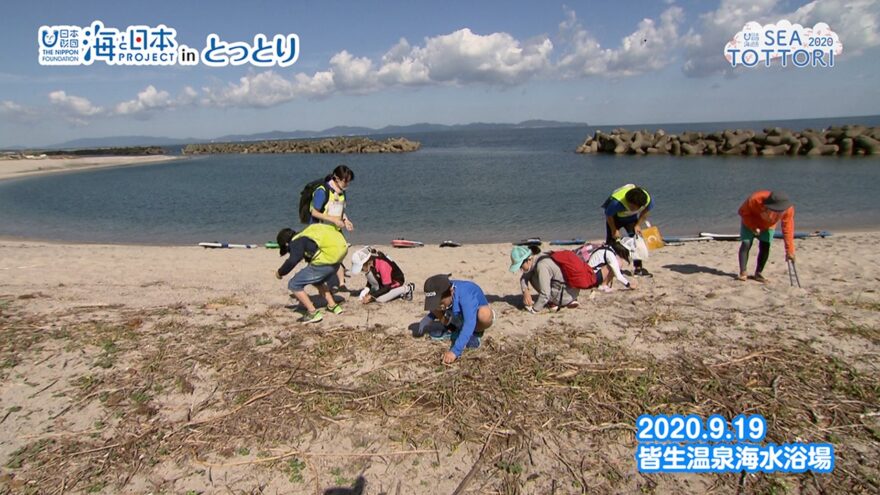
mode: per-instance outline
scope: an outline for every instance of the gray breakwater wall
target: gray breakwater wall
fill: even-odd
[[[776,155],[801,156],[835,155],[840,156],[867,155],[880,155],[880,127],[870,127],[858,125],[847,125],[816,131],[809,129],[794,131],[777,127],[764,129],[761,133],[750,130],[728,130],[710,133],[696,132],[685,132],[677,134],[668,134],[662,129],[652,132],[646,130],[636,131],[616,129],[608,133],[597,131],[576,149],[576,153],[645,154],[696,155],[771,156]]]
[[[379,141],[361,137],[335,137],[322,139],[304,140],[282,140],[222,143],[204,143],[187,145],[181,152],[186,155],[238,153],[242,154],[257,153],[262,154],[285,153],[400,153],[417,151],[420,147],[420,143],[403,138],[391,138]]]

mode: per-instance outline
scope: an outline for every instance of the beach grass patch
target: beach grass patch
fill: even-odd
[[[204,309],[212,309],[220,307],[229,306],[244,306],[244,302],[237,297],[233,295],[234,296],[225,296],[211,299],[206,302],[203,306]]]
[[[286,461],[283,465],[283,472],[287,475],[290,482],[293,483],[303,483],[304,479],[303,472],[306,466],[306,463],[295,457]]]
[[[54,443],[54,440],[48,439],[42,439],[24,446],[17,449],[11,453],[5,467],[12,469],[19,469],[26,463],[32,460],[37,460],[38,464],[42,464],[43,459],[38,459],[39,454]]]
[[[89,342],[98,345],[104,355],[126,353],[126,369],[116,366],[77,378],[73,411],[99,399],[112,412],[113,426],[98,437],[61,437],[39,449],[19,452],[18,466],[45,492],[60,487],[66,473],[56,468],[72,455],[85,480],[114,476],[122,480],[144,460],[166,455],[177,461],[193,454],[205,459],[231,449],[231,455],[250,456],[249,442],[261,438],[254,461],[278,456],[272,445],[297,455],[261,463],[254,469],[281,469],[290,483],[303,483],[309,442],[335,431],[351,439],[356,454],[387,450],[437,450],[436,454],[388,459],[406,466],[444,468],[438,460],[476,452],[488,440],[483,463],[476,474],[490,490],[503,493],[522,493],[524,479],[537,472],[531,458],[542,466],[538,480],[558,480],[558,492],[587,486],[599,492],[658,492],[668,480],[658,475],[633,475],[621,459],[632,460],[636,417],[644,413],[722,415],[730,418],[746,411],[763,414],[768,420],[768,440],[777,443],[834,441],[839,468],[818,481],[828,491],[871,492],[880,461],[863,453],[880,451],[870,405],[880,403],[880,378],[857,370],[844,357],[821,353],[808,341],[774,339],[735,342],[725,346],[680,345],[662,357],[634,351],[625,341],[600,339],[593,328],[551,323],[532,336],[503,340],[490,337],[453,367],[438,366],[438,348],[383,327],[306,329],[274,346],[253,344],[274,334],[270,329],[258,336],[232,319],[225,334],[211,324],[198,324],[183,314],[170,318],[177,330],[168,336],[167,317],[146,311],[135,338],[122,337],[126,325],[107,322],[100,332],[92,324]],[[182,420],[156,415],[148,422],[125,406],[148,406],[157,390],[193,394],[196,375],[200,393]],[[797,489],[814,484],[809,475],[749,476],[745,492],[770,493],[777,478]],[[683,311],[646,308],[630,317],[644,329],[684,321]],[[740,490],[740,478],[735,475],[700,476],[721,493]],[[618,452],[603,459],[587,446],[603,445]],[[838,318],[816,324],[831,329],[846,323]],[[686,343],[711,326],[711,321],[681,340]],[[338,485],[352,483],[340,467]]]
[[[860,324],[852,323],[853,324],[837,327],[837,334],[852,336],[856,336],[869,341],[876,345],[880,345],[880,329],[872,326]]]

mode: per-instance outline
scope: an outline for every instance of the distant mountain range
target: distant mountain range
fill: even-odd
[[[165,146],[182,145],[194,142],[199,142],[204,141],[197,138],[179,139],[164,137],[138,136],[117,136],[113,137],[93,138],[85,138],[68,141],[54,145],[46,146],[45,149],[78,149],[93,148],[116,147],[151,146]]]
[[[546,120],[528,120],[516,124],[494,123],[477,123],[450,125],[423,123],[401,126],[388,126],[378,129],[366,127],[338,126],[318,131],[274,131],[262,133],[226,135],[211,139],[188,138],[184,139],[146,136],[122,136],[78,139],[44,147],[46,149],[66,149],[137,146],[171,146],[209,142],[228,142],[315,138],[336,136],[395,135],[450,131],[525,129],[568,127],[588,127],[586,123],[567,122]]]

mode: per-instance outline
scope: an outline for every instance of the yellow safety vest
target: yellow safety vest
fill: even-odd
[[[627,184],[617,189],[611,194],[611,198],[615,199],[625,206],[626,210],[617,213],[616,216],[622,218],[638,215],[650,204],[651,200],[650,194],[646,191],[647,200],[646,205],[631,211],[629,203],[625,199],[626,193],[638,186],[631,184]]]
[[[315,189],[324,189],[327,196],[327,198],[321,211],[321,213],[327,214],[341,219],[344,213],[346,199],[345,198],[345,191],[337,192],[330,187],[328,187],[326,183],[319,186]]]
[[[334,224],[311,224],[293,237],[294,240],[302,237],[306,237],[314,241],[318,245],[318,250],[313,256],[310,264],[315,265],[333,265],[338,263],[343,260],[347,253],[347,243],[344,237]]]

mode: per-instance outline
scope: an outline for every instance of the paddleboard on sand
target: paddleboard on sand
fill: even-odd
[[[701,232],[700,235],[701,237],[710,239],[714,240],[729,241],[735,241],[740,239],[739,235],[727,234],[718,234],[705,232]]]
[[[237,244],[221,242],[202,242],[197,245],[206,248],[238,248],[253,249],[259,246],[255,244]]]
[[[832,236],[833,234],[831,232],[822,230],[823,231],[803,232],[795,232],[794,238],[799,239],[811,237],[819,237],[823,238]],[[777,230],[774,234],[774,238],[778,238],[779,239],[783,238],[783,233]]]
[[[532,237],[534,238],[529,238],[521,240],[517,242],[511,244],[522,246],[541,246],[542,242],[539,237]]]
[[[550,241],[549,245],[582,245],[587,242],[583,239],[568,239],[566,240],[554,240]]]
[[[701,232],[700,236],[717,240],[735,241],[740,240],[740,236],[737,234],[715,234],[713,233]],[[803,232],[794,232],[794,239],[802,239],[812,237],[819,237],[824,238],[834,235],[830,232],[824,231]],[[783,232],[779,231],[774,231],[774,238],[779,239],[785,238]]]
[[[391,241],[391,245],[396,248],[406,248],[423,247],[424,243],[418,241],[414,241],[403,239],[396,239]]]
[[[460,247],[461,245],[460,243],[449,240],[448,240],[441,242],[439,246],[442,247]]]
[[[663,237],[664,243],[679,243],[688,242],[705,241],[709,241],[713,239],[709,237]]]

